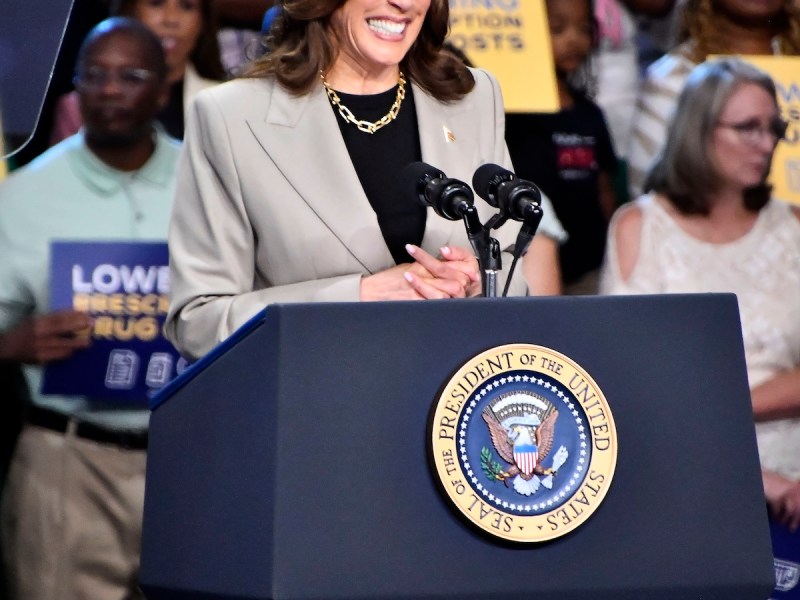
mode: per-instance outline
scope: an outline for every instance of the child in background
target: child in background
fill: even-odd
[[[521,178],[534,181],[551,200],[557,215],[570,237],[560,248],[560,260],[565,294],[597,294],[599,269],[603,260],[608,222],[617,205],[612,184],[617,162],[602,110],[587,96],[591,81],[589,58],[596,43],[596,24],[591,0],[547,0],[546,4],[561,110],[555,113],[508,114],[506,125],[506,140],[516,174]]]

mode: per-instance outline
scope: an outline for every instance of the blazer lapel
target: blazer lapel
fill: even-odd
[[[261,145],[287,180],[291,182],[298,195],[368,272],[374,273],[394,264],[379,227],[376,216],[363,190],[343,140],[333,111],[322,86],[316,86],[312,92],[300,97],[292,96],[278,84],[274,84],[268,112],[263,122],[248,121],[251,129]]]
[[[476,145],[465,139],[459,139],[459,133],[454,120],[462,110],[461,104],[445,105],[434,98],[412,83],[420,137],[422,160],[444,172],[449,177],[459,178],[470,184],[468,179],[463,179],[466,165],[476,164],[472,158]],[[449,243],[457,229],[463,229],[463,223],[447,220],[434,213],[431,208],[428,215],[425,233],[423,239],[423,246],[431,252]]]

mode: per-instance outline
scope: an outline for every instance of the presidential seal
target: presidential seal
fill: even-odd
[[[437,400],[431,418],[431,451],[435,477],[454,506],[477,527],[493,536],[515,542],[541,542],[559,537],[579,527],[598,507],[609,490],[616,464],[617,440],[613,418],[605,397],[591,377],[571,359],[551,349],[528,344],[512,344],[485,351],[468,362],[452,377]]]

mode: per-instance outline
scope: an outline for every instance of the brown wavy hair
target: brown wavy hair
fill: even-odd
[[[253,62],[243,73],[243,77],[273,77],[292,94],[301,95],[308,93],[319,81],[319,73],[328,71],[336,60],[337,52],[335,34],[331,25],[331,15],[348,0],[280,0],[280,10],[273,22],[265,42],[270,51]],[[417,39],[401,62],[401,68],[407,77],[435,98],[444,102],[460,99],[474,88],[475,81],[467,67],[451,54],[441,51],[449,26],[449,0],[432,0]]]
[[[678,43],[689,41],[694,42],[690,54],[690,58],[697,63],[704,61],[709,54],[727,54],[729,45],[720,34],[719,29],[715,22],[717,18],[713,0],[686,0],[681,16],[677,39]],[[774,28],[779,51],[784,55],[800,55],[800,4],[794,0],[784,0],[782,9],[774,20]]]
[[[227,75],[221,63],[221,54],[217,35],[219,30],[218,19],[215,8],[214,0],[200,0],[200,5],[202,21],[202,26],[200,34],[196,43],[190,54],[189,59],[197,73],[203,78],[221,81],[226,79]],[[122,16],[135,17],[135,10],[138,2],[143,0],[119,0],[115,13]]]

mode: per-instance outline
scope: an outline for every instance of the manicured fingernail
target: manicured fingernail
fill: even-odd
[[[405,248],[408,253],[409,254],[413,256],[417,249],[417,247],[411,244],[406,244]]]
[[[443,246],[445,247],[440,248],[440,253],[444,256],[449,256],[451,253],[451,249],[447,246]]]
[[[409,282],[413,282],[413,277],[411,273],[407,271],[406,271],[403,276]]]

